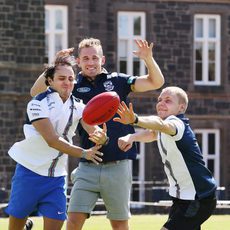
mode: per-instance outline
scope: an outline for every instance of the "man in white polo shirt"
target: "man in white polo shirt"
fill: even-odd
[[[82,119],[82,113],[85,106],[80,99],[75,98],[72,94],[75,79],[75,75],[71,60],[65,59],[65,63],[54,65],[46,69],[45,75],[46,79],[46,83],[50,86],[47,91],[38,95],[29,102],[27,106],[27,122],[23,127],[25,136],[24,140],[15,143],[9,150],[9,154],[17,163],[15,173],[12,182],[11,194],[9,204],[5,211],[9,214],[9,230],[22,230],[30,213],[36,210],[44,217],[44,229],[48,230],[61,229],[66,216],[65,176],[67,175],[67,154],[73,156],[81,158],[82,157],[92,161],[97,164],[101,161],[102,154],[98,151],[101,146],[106,140],[106,126],[104,125],[103,130],[96,126],[90,126],[84,123]],[[89,149],[85,149],[72,145],[72,138],[75,134],[75,130],[79,122],[89,134],[91,132],[90,140],[98,144]]]
[[[163,88],[161,92],[156,105],[157,116],[138,116],[134,113],[132,103],[128,108],[123,101],[118,111],[120,118],[114,118],[114,121],[120,122],[124,124],[133,124],[146,129],[136,133],[127,135],[119,138],[118,145],[123,151],[127,151],[132,145],[134,141],[145,142],[157,141],[158,146],[164,167],[165,172],[169,183],[169,193],[173,203],[170,210],[168,219],[161,230],[200,230],[202,223],[206,221],[212,214],[216,206],[216,182],[208,168],[205,165],[202,154],[194,133],[189,124],[189,120],[185,115],[188,105],[188,97],[185,91],[181,88],[174,86]]]

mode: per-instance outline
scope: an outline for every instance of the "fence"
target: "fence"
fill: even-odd
[[[164,186],[154,185],[153,182],[148,181],[142,182],[144,181],[133,181],[133,187],[130,205],[132,213],[140,213],[138,214],[147,213],[151,214],[158,213],[167,213],[170,206],[171,206],[171,202],[170,197],[168,193],[168,187]],[[217,207],[218,213],[225,214],[230,214],[230,200],[226,200],[226,194],[225,187],[217,187]],[[0,216],[4,215],[3,209],[7,206],[8,198],[6,191],[4,189],[0,189]],[[106,212],[105,206],[103,200],[99,199],[94,210],[92,214],[105,214]],[[69,200],[71,187],[69,187],[67,191],[67,205]],[[133,198],[136,197],[136,199]]]

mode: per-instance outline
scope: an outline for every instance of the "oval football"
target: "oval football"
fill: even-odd
[[[84,122],[90,125],[100,125],[108,121],[114,116],[117,111],[118,107],[119,107],[120,99],[117,93],[113,91],[109,92],[105,92],[97,95],[90,100],[86,105],[83,111],[82,117]]]

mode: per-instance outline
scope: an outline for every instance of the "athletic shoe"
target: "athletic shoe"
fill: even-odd
[[[25,225],[24,230],[31,230],[33,227],[33,221],[32,220],[28,218]]]

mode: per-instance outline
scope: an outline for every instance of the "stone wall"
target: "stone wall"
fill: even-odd
[[[230,199],[230,172],[229,168],[230,162],[229,152],[230,146],[230,64],[230,3],[226,0],[211,1],[203,0],[198,1],[180,0],[176,1],[172,0],[118,0],[114,1],[108,0],[44,0],[0,0],[0,26],[1,30],[0,37],[0,141],[0,185],[10,190],[10,182],[15,164],[7,155],[7,151],[14,142],[23,138],[22,131],[22,126],[25,116],[25,105],[30,98],[29,89],[43,68],[45,46],[44,41],[44,4],[61,4],[68,5],[69,33],[69,47],[77,46],[78,42],[85,37],[97,37],[101,39],[106,57],[106,67],[111,71],[116,71],[117,49],[117,11],[146,11],[146,40],[155,42],[154,56],[165,76],[165,86],[176,85],[185,89],[189,93],[190,103],[187,113],[193,129],[204,128],[220,128],[221,137],[220,175],[221,185],[225,186]],[[193,17],[195,13],[221,14],[221,86],[194,86],[193,81]],[[165,179],[160,157],[155,144],[150,142],[147,146],[146,163],[146,180],[160,180]],[[160,90],[153,92],[137,94],[131,94],[130,98],[133,103],[137,113],[146,115],[154,113],[156,100]],[[75,167],[78,159],[70,160],[70,169]]]
[[[11,177],[16,163],[9,157],[7,152],[9,148],[14,142],[23,138],[22,129],[22,125],[25,118],[25,107],[28,100],[30,99],[29,92],[31,86],[34,81],[43,68],[44,48],[44,18],[43,1],[13,0],[6,0],[0,2],[0,25],[1,29],[0,38],[0,117],[0,172],[0,186],[9,190],[11,185]]]

